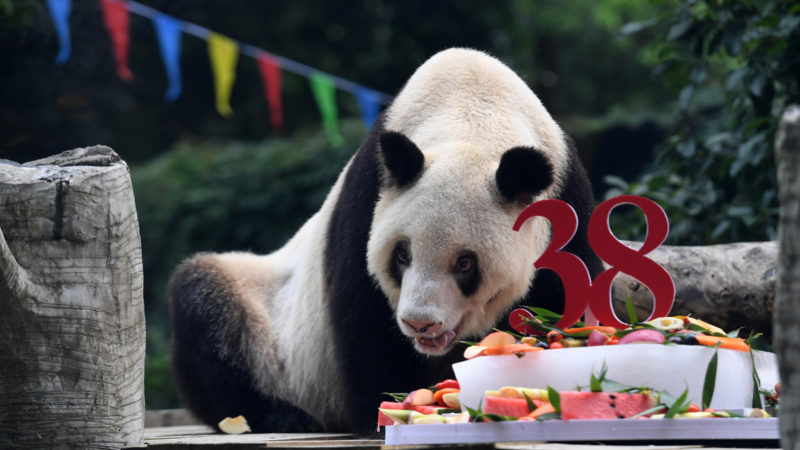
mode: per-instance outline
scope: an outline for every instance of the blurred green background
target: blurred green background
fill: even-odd
[[[453,46],[477,47],[499,57],[524,78],[575,142],[590,173],[598,200],[628,192],[655,198],[667,211],[672,225],[668,243],[685,245],[775,239],[777,218],[776,184],[772,145],[778,117],[789,103],[800,103],[800,5],[796,1],[534,0],[432,2],[375,0],[265,2],[260,0],[141,0],[143,4],[233,38],[383,92],[395,94],[417,66],[438,50]],[[353,97],[339,91],[337,101],[344,144],[335,148],[326,139],[306,78],[284,72],[282,93],[284,129],[272,130],[256,64],[248,58],[240,58],[231,103],[235,115],[222,119],[214,109],[213,83],[205,42],[184,34],[181,60],[183,93],[174,104],[162,100],[167,82],[151,22],[132,14],[129,65],[135,77],[129,84],[117,78],[110,44],[97,1],[74,0],[71,15],[72,57],[61,67],[53,63],[59,46],[44,0],[0,0],[0,157],[23,162],[76,147],[101,144],[112,146],[131,166],[142,237],[148,329],[146,399],[149,410],[180,406],[169,372],[169,331],[164,292],[170,269],[194,251],[242,249],[265,253],[281,246],[319,206],[338,173],[366,134]],[[642,239],[645,226],[637,212],[622,209],[611,218],[617,236]]]

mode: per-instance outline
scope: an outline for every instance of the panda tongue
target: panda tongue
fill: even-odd
[[[450,342],[455,336],[455,331],[449,330],[442,334],[433,338],[418,338],[424,341],[429,344],[435,347],[440,348],[447,346]]]

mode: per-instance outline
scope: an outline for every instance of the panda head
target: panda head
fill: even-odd
[[[529,221],[519,233],[512,230],[513,223],[524,206],[544,193],[553,185],[553,169],[545,154],[533,147],[513,147],[504,152],[498,162],[486,157],[481,150],[465,142],[448,143],[433,156],[427,155],[402,133],[385,132],[380,136],[381,158],[384,169],[384,191],[376,206],[368,248],[368,267],[393,307],[398,327],[413,341],[417,351],[432,355],[444,354],[460,339],[485,333],[512,304],[526,293],[533,275],[533,261],[541,253],[549,238],[547,224],[541,221]]]
[[[528,290],[534,275],[533,263],[549,243],[549,225],[544,218],[529,219],[517,233],[512,227],[521,210],[531,201],[558,196],[568,159],[564,134],[524,82],[498,60],[475,50],[450,49],[435,55],[416,71],[387,111],[377,153],[383,176],[381,192],[374,210],[367,251],[368,270],[388,299],[398,326],[421,354],[445,355],[458,340],[478,337],[488,332]]]

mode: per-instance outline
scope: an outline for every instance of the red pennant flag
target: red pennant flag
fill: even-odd
[[[108,31],[112,42],[116,64],[116,69],[119,77],[125,81],[131,81],[133,77],[128,65],[128,51],[130,39],[129,28],[129,12],[124,1],[118,0],[100,0],[100,4],[103,12],[103,17],[104,23]]]
[[[265,95],[270,109],[270,120],[273,128],[278,129],[282,128],[283,120],[281,98],[281,70],[279,62],[274,58],[268,55],[263,54],[259,54],[257,58],[258,67],[261,73]]]

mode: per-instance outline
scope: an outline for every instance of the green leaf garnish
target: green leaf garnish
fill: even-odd
[[[548,399],[556,412],[560,415],[561,411],[560,402],[560,395],[558,391],[548,385],[547,388],[548,395]]]
[[[532,400],[530,398],[525,391],[522,391],[523,395],[526,401],[526,402],[529,412],[533,412],[536,408],[536,406]]]
[[[688,389],[685,389],[682,394],[678,397],[672,405],[670,405],[664,417],[668,419],[675,417],[675,415],[686,412],[690,406],[691,402],[686,399],[688,395]]]
[[[703,388],[701,409],[704,410],[709,407],[714,394],[718,359],[718,349],[719,343],[715,348],[715,352],[707,367]]]
[[[392,397],[394,401],[400,403],[404,401],[409,394],[407,393],[392,393],[384,392],[383,395],[386,395]]]
[[[626,309],[629,317],[629,322],[632,327],[640,323],[636,313],[635,307],[629,294],[625,302]]]

